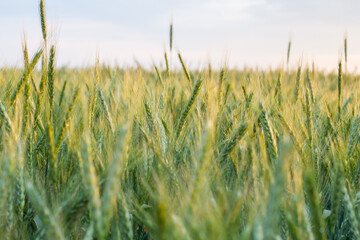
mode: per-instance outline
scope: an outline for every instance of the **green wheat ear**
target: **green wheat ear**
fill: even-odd
[[[272,128],[270,126],[267,116],[267,114],[264,109],[261,103],[260,105],[260,109],[262,110],[260,115],[260,119],[261,127],[262,127],[265,139],[266,150],[269,161],[269,162],[274,163],[278,156],[277,153],[277,146],[275,138],[273,132]]]
[[[218,103],[219,107],[220,107],[222,100],[222,86],[224,81],[225,75],[225,71],[223,68],[220,73],[219,83],[218,88]]]
[[[184,72],[186,76],[186,77],[191,84],[192,82],[192,80],[189,73],[183,60],[180,53],[178,53],[178,56],[182,66]]]
[[[327,239],[326,234],[326,232],[324,220],[322,216],[322,208],[320,199],[317,187],[314,178],[315,180],[314,174],[309,170],[307,170],[304,174],[304,188],[306,195],[307,193],[307,198],[311,217],[312,221],[314,234],[316,239],[323,240]]]
[[[357,213],[353,205],[353,201],[350,198],[350,196],[347,189],[345,185],[343,185],[342,188],[342,192],[344,196],[343,198],[344,200],[345,209],[347,210],[347,214],[349,221],[351,230],[354,236],[354,239],[360,239],[359,225],[357,217]]]
[[[100,236],[104,235],[103,226],[101,206],[100,190],[99,181],[94,164],[94,154],[92,153],[90,137],[88,135],[84,135],[81,148],[80,161],[83,181],[85,182],[85,186],[87,194],[89,197],[90,206],[90,210],[93,220],[95,227],[95,232]]]
[[[155,70],[157,74],[159,80],[161,84],[163,84],[163,80],[160,72],[157,66],[155,64],[154,66]]]
[[[43,39],[46,43],[47,37],[46,20],[45,14],[45,10],[44,1],[42,0],[40,2],[40,12],[41,26],[43,38]]]
[[[166,67],[166,70],[168,79],[170,79],[170,70],[168,56],[166,52],[165,51],[164,55]]]
[[[276,114],[280,122],[283,126],[288,132],[296,150],[301,157],[304,158],[303,151],[303,150],[295,135],[293,130],[290,127],[288,123],[284,118],[280,112]]]
[[[65,137],[67,127],[68,129],[69,120],[70,122],[71,113],[73,112],[76,101],[79,95],[79,88],[76,88],[71,102],[65,116],[65,119],[64,119],[58,134],[55,145],[55,154],[57,154],[60,149],[60,147]]]
[[[340,119],[341,113],[341,104],[342,88],[341,90],[342,84],[342,66],[341,62],[339,62],[338,69],[338,115]]]
[[[23,115],[23,122],[22,133],[24,136],[27,129],[28,123],[30,119],[30,84],[28,80],[25,84],[24,95]]]
[[[146,118],[147,122],[150,132],[154,134],[154,135],[158,135],[156,133],[155,123],[153,118],[151,109],[147,102],[144,103],[146,114]]]
[[[61,106],[61,104],[63,101],[65,95],[65,91],[67,84],[68,81],[66,79],[63,84],[63,86],[60,94],[58,106]]]
[[[116,140],[116,146],[115,150],[113,154],[113,158],[111,162],[109,167],[109,171],[106,177],[106,184],[102,198],[102,213],[103,233],[102,237],[105,239],[110,227],[111,221],[114,214],[114,210],[117,204],[117,194],[121,188],[121,184],[119,183],[118,179],[121,175],[123,168],[121,158],[122,154],[121,153],[123,145],[123,139],[125,135],[123,132]]]
[[[331,211],[332,213],[330,217],[330,221],[332,226],[336,226],[338,221],[339,211],[341,203],[341,190],[345,182],[344,181],[343,175],[344,173],[342,165],[338,162],[335,166],[335,172],[334,176],[332,180],[331,199]],[[335,229],[331,229],[332,233],[336,230]]]
[[[311,102],[314,103],[315,101],[313,90],[312,83],[310,76],[309,69],[307,69],[306,72],[306,78],[308,85],[308,86],[310,93]]]
[[[134,239],[133,226],[132,220],[131,217],[131,213],[130,215],[128,204],[127,204],[125,199],[122,199],[118,205],[118,210],[120,221],[120,228],[121,234],[123,237],[123,239],[128,240]]]
[[[296,80],[293,96],[294,102],[297,102],[299,93],[300,84],[301,70],[301,66],[299,66],[297,71]]]
[[[281,87],[282,75],[280,71],[279,73],[277,83],[275,90],[275,91],[274,97],[277,97],[277,101],[281,109],[282,101],[282,94],[281,90],[282,86]]]
[[[106,119],[109,125],[111,132],[115,133],[114,132],[114,126],[112,118],[107,104],[104,98],[102,91],[99,88],[98,90],[98,94],[102,108],[105,114]]]
[[[291,39],[288,44],[287,53],[287,65],[289,65],[290,56],[291,44]]]
[[[54,101],[54,75],[55,69],[54,71],[55,53],[55,48],[53,45],[50,50],[50,55],[48,67],[48,90],[50,106],[50,112],[53,113]]]
[[[199,79],[196,83],[192,93],[181,115],[178,125],[176,133],[176,138],[178,138],[184,126],[185,122],[186,119],[200,91],[200,89],[202,85],[202,79]]]
[[[10,119],[6,111],[4,106],[1,102],[0,100],[0,116],[1,120],[5,123],[6,130],[9,132],[13,131],[12,130],[12,124]]]
[[[346,150],[346,159],[348,163],[349,161],[354,154],[356,146],[358,142],[359,138],[359,133],[358,133],[360,122],[360,117],[358,116],[357,115],[354,121],[353,121],[351,130],[348,144]]]
[[[222,149],[218,157],[218,161],[223,162],[226,158],[232,151],[235,147],[237,142],[245,135],[247,127],[247,125],[246,123],[242,123],[235,132],[231,138],[227,143]]]
[[[58,220],[57,220],[55,215],[51,210],[45,200],[37,189],[32,183],[31,181],[26,181],[25,188],[30,200],[32,205],[36,209],[38,214],[40,214],[40,217],[43,221],[45,225],[44,229],[49,237],[55,237],[55,239],[64,240],[66,239],[61,225]]]
[[[170,34],[170,44],[169,42],[170,46],[170,52],[172,52],[173,44],[173,23],[171,23],[170,26],[170,32],[169,30]]]
[[[347,69],[348,55],[348,47],[347,40],[347,36],[345,36],[344,41],[344,47],[345,63],[345,73],[347,73]]]

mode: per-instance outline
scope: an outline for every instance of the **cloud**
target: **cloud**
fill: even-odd
[[[66,19],[61,24],[60,34],[58,40],[58,49],[61,63],[68,61],[73,64],[77,65],[92,64],[98,51],[100,59],[107,62],[132,63],[135,55],[141,62],[145,62],[150,59],[152,54],[159,52],[162,53],[162,49],[161,40],[155,36],[148,36],[140,31],[134,30],[127,27],[122,24],[104,21],[98,21],[86,19]]]
[[[174,25],[174,47],[180,49],[188,65],[196,66],[200,62],[207,65],[207,60],[222,62],[225,56],[229,61],[229,65],[238,66],[248,65],[273,66],[283,63],[286,56],[286,46],[291,32],[293,43],[290,59],[295,66],[300,58],[318,60],[319,66],[331,65],[335,68],[339,53],[342,49],[344,32],[348,32],[349,65],[358,63],[358,57],[350,58],[360,54],[360,35],[357,30],[360,25],[356,10],[360,5],[356,0],[345,0],[341,2],[334,0],[304,1],[270,0],[188,0],[178,1],[158,0],[150,3],[144,0],[135,0],[131,2],[123,0],[109,0],[103,3],[92,0],[79,0],[72,3],[68,0],[62,2],[50,1],[47,5],[49,33],[52,32],[58,47],[57,61],[59,65],[69,63],[74,66],[93,64],[97,50],[101,59],[109,62],[132,63],[135,56],[140,62],[150,64],[154,61],[158,63],[163,61],[164,48],[168,46],[168,34],[170,19],[172,14]],[[37,5],[17,11],[18,3],[26,0],[17,0],[13,2],[5,1],[0,3],[0,32],[6,33],[0,40],[0,64],[22,65],[21,38],[25,31],[30,53],[38,48],[41,41],[41,32]],[[68,9],[70,3],[72,8]]]
[[[230,24],[232,26],[237,23],[246,21],[250,19],[251,15],[246,11],[253,7],[259,7],[267,5],[265,0],[247,0],[243,1],[231,0],[226,0],[222,1],[218,0],[210,0],[212,1],[189,2],[180,7],[177,8],[174,13],[174,17],[177,25],[180,28],[185,28],[190,29],[195,28],[208,29],[212,29],[220,27],[226,27],[226,24]]]

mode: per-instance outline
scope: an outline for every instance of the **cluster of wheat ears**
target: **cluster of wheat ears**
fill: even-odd
[[[43,0],[40,0],[40,14],[43,39],[40,49],[30,58],[25,40],[23,45],[24,68],[0,68],[0,239],[260,239],[360,239],[360,181],[359,112],[358,98],[359,76],[342,72],[341,62],[335,74],[299,67],[297,71],[281,70],[254,71],[250,69],[214,71],[210,68],[196,71],[188,71],[183,58],[178,54],[183,71],[171,69],[166,52],[164,67],[156,67],[153,72],[140,67],[124,69],[97,64],[93,67],[84,69],[55,68],[56,48],[48,42]],[[172,29],[171,25],[169,57],[172,54]],[[345,39],[345,63],[348,58]]]

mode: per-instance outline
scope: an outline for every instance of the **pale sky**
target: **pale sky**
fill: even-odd
[[[303,65],[311,64],[313,60],[320,69],[336,69],[339,57],[343,55],[343,45],[345,33],[348,37],[348,71],[355,71],[360,63],[360,1],[354,0],[193,0],[174,1],[160,0],[156,1],[134,0],[106,0],[102,1],[88,0],[45,0],[49,35],[57,47],[57,65],[78,66],[83,67],[94,64],[97,52],[101,61],[112,64],[133,65],[136,59],[145,66],[149,66],[153,63],[159,65],[163,64],[163,50],[169,51],[169,25],[172,19],[174,26],[174,50],[173,62],[177,63],[176,51],[180,51],[187,65],[191,68],[206,67],[210,61],[214,67],[220,67],[224,64],[241,68],[245,66],[258,67],[265,69],[269,67],[285,66],[287,45],[291,37],[292,41],[290,64],[293,68],[302,60]],[[22,42],[25,33],[29,48],[32,53],[40,46],[41,34],[38,5],[39,0],[0,0],[0,65],[22,66]]]

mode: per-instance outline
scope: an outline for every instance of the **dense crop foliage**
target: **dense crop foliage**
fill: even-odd
[[[134,69],[111,68],[97,63],[93,69],[55,69],[56,49],[47,42],[46,25],[43,2],[41,1],[41,23],[44,40],[40,49],[31,54],[24,43],[24,67],[20,69],[0,68],[0,208],[0,230],[2,239],[273,239],[359,239],[360,202],[359,131],[360,123],[358,101],[359,76],[342,73],[341,63],[337,74],[330,74],[299,67],[296,71],[270,70],[266,71],[232,70],[213,71],[209,68],[190,72],[186,67],[186,59],[178,54],[183,70],[172,70],[165,53],[164,69],[156,66],[152,72],[139,67]]]

